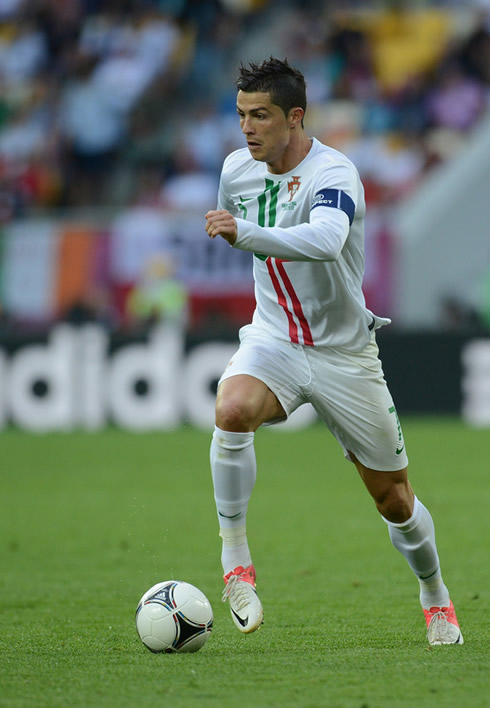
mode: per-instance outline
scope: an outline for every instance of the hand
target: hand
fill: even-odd
[[[226,210],[210,210],[205,216],[207,221],[206,230],[210,238],[215,238],[218,234],[231,245],[235,243],[237,236],[237,226],[235,218]]]

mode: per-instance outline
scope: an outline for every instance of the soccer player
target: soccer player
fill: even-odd
[[[420,599],[427,625],[429,644],[463,644],[463,638],[440,569],[432,518],[425,506],[416,498],[407,477],[407,456],[401,427],[378,357],[375,330],[391,321],[367,310],[361,288],[364,264],[363,235],[365,208],[363,188],[356,168],[343,154],[307,136],[303,123],[306,107],[306,89],[303,75],[285,61],[272,59],[239,67],[237,111],[247,147],[234,152],[225,159],[220,182],[218,208],[206,214],[206,232],[212,239],[219,235],[235,248],[253,252],[256,307],[251,324],[240,329],[240,345],[219,381],[216,405],[216,423],[210,451],[211,466],[221,537],[225,590],[234,623],[240,632],[249,633],[259,628],[263,620],[263,608],[256,591],[256,575],[246,537],[246,515],[256,476],[254,435],[259,426],[283,420],[302,404],[310,402],[356,467],[388,529],[392,544],[403,554],[420,584]]]

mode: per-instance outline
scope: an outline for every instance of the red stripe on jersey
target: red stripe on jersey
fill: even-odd
[[[287,317],[289,325],[289,334],[290,338],[293,343],[299,343],[298,334],[298,329],[296,324],[294,321],[292,313],[289,311],[287,301],[276,274],[273,268],[272,259],[269,257],[266,262],[271,280],[277,296],[279,304],[283,307]]]
[[[294,312],[300,323],[303,335],[304,344],[306,345],[313,346],[313,339],[309,325],[304,315],[301,304],[292,284],[287,274],[283,264],[285,262],[281,259],[276,259],[276,263],[278,271],[281,276],[292,303]]]

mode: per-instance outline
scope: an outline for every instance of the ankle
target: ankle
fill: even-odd
[[[252,563],[246,535],[246,526],[242,526],[235,528],[220,528],[220,535],[223,540],[221,559],[222,564],[225,575],[239,566],[246,568]]]
[[[420,586],[420,601],[423,608],[428,610],[432,607],[447,607],[449,604],[449,592],[443,581],[440,571],[440,568],[428,579],[418,578]]]

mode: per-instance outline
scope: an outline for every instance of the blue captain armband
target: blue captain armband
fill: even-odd
[[[349,224],[352,225],[355,212],[355,204],[351,197],[342,190],[328,188],[317,191],[313,199],[311,209],[310,211],[317,207],[328,207],[340,209],[348,216]]]

